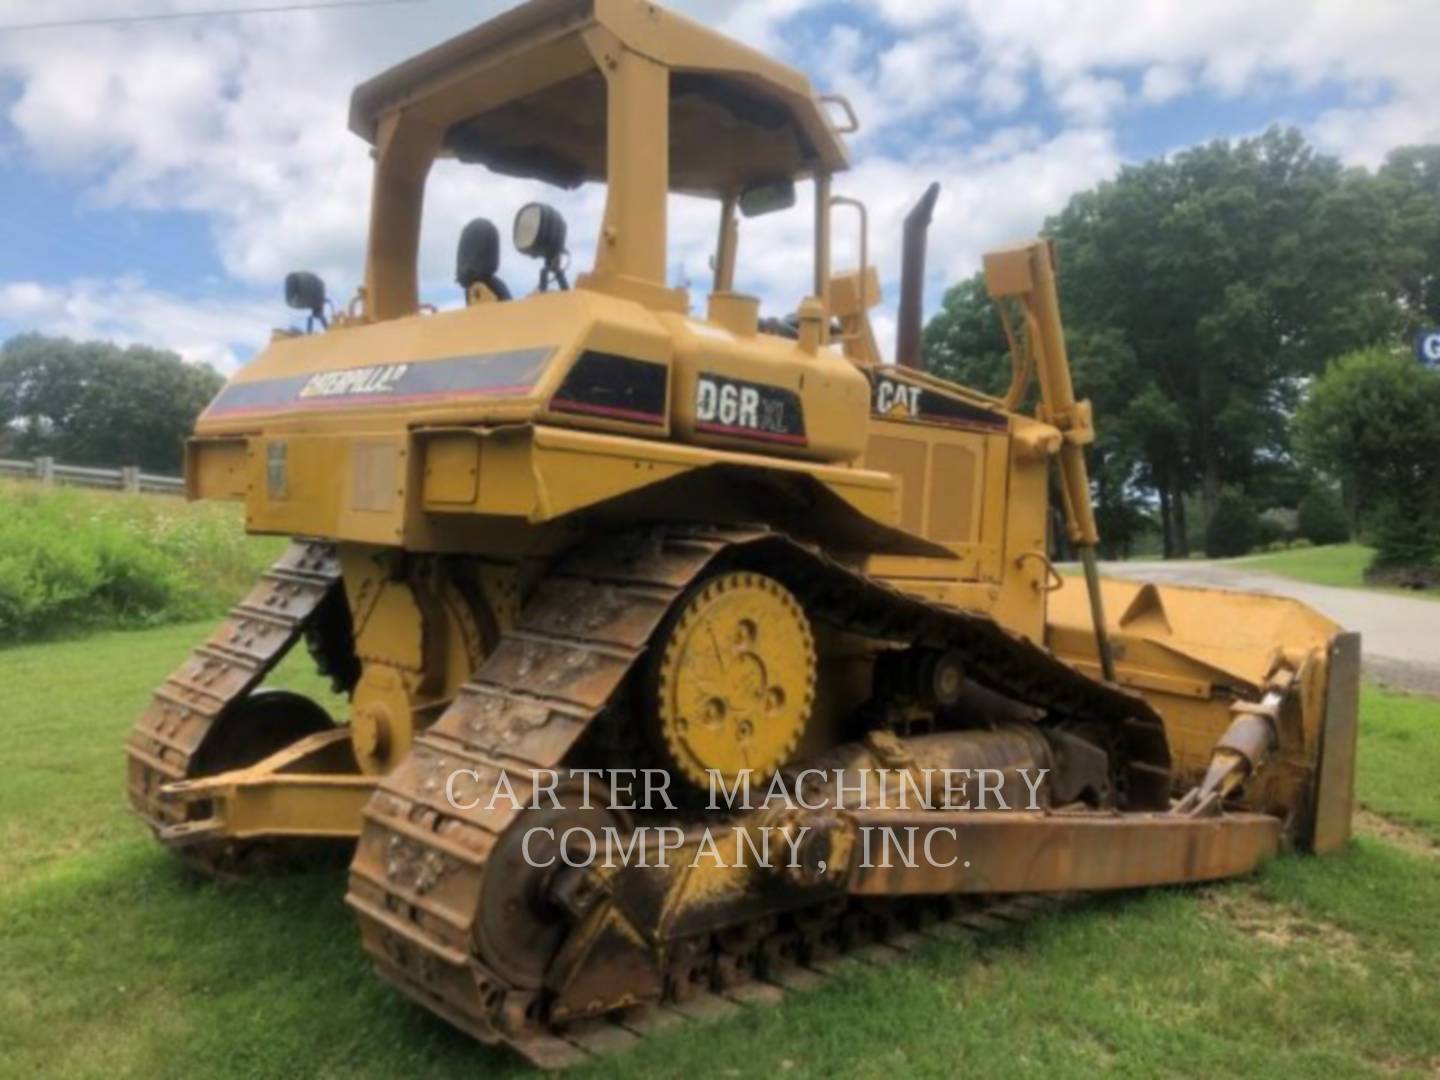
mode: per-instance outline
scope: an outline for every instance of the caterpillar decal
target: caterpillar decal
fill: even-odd
[[[367,365],[329,371],[229,383],[206,409],[206,417],[258,412],[378,403],[389,405],[478,396],[518,396],[530,392],[555,350],[547,346],[421,361]]]
[[[936,391],[908,381],[883,375],[873,377],[872,396],[872,413],[883,418],[921,421],[980,430],[1001,432],[1007,430],[1008,422],[1002,413]]]

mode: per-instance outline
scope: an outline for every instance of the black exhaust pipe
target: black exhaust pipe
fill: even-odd
[[[940,183],[934,181],[905,218],[904,225],[901,287],[898,318],[896,362],[902,366],[923,371],[922,335],[923,301],[927,233],[940,189]]]

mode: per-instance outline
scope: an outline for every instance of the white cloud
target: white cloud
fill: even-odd
[[[1327,110],[1317,119],[1311,134],[1321,147],[1343,150],[1351,160],[1373,166],[1382,161],[1388,151],[1398,146],[1440,140],[1440,123],[1434,103],[1418,100],[1405,100],[1396,102]]]
[[[679,9],[767,51],[805,58],[820,87],[847,93],[862,114],[856,169],[836,184],[870,204],[872,254],[887,283],[897,280],[899,221],[930,178],[945,184],[931,243],[932,285],[974,271],[984,247],[1028,235],[1071,194],[1113,174],[1120,161],[1114,128],[1118,115],[1198,92],[1236,94],[1337,83],[1347,96],[1309,132],[1321,147],[1370,164],[1397,143],[1440,138],[1440,68],[1429,55],[1440,32],[1440,6],[1421,1],[1361,4],[1343,0],[1220,0],[1188,5],[1102,0],[850,0],[853,9],[887,20],[894,34],[879,43],[833,6],[803,34],[784,33],[788,20],[821,7],[821,0],[679,0]],[[260,342],[283,312],[270,300],[284,272],[301,266],[319,271],[342,302],[361,276],[370,182],[369,148],[346,129],[347,98],[355,82],[506,7],[504,0],[432,0],[424,5],[148,24],[0,36],[0,101],[14,130],[7,151],[34,166],[80,180],[92,199],[122,208],[185,209],[206,219],[227,279],[199,299],[162,294],[138,279],[0,285],[0,316],[9,324],[151,341],[223,363]],[[453,246],[465,219],[482,213],[505,226],[518,205],[542,192],[570,218],[576,267],[586,266],[601,208],[599,188],[564,193],[446,163],[431,178],[422,244],[422,274],[429,296],[452,299]],[[809,287],[811,212],[805,204],[786,214],[743,224],[741,285],[763,295],[768,310],[788,309]],[[672,200],[672,263],[704,294],[715,224],[713,204]],[[192,0],[73,0],[45,8],[64,16],[194,8]],[[1038,98],[1071,126],[1046,132],[1016,113]],[[35,20],[34,0],[0,0],[0,23]],[[535,268],[508,251],[503,272],[516,287],[528,287]],[[837,264],[856,258],[848,219],[837,225]],[[1125,80],[1138,80],[1138,91],[1127,101]]]
[[[29,319],[47,313],[54,305],[52,291],[36,282],[11,282],[0,287],[0,316],[16,319]]]
[[[1140,97],[1146,104],[1162,104],[1179,96],[1190,89],[1192,82],[1182,66],[1174,64],[1163,63],[1151,66],[1145,71],[1140,88]]]
[[[959,38],[969,43],[980,66],[978,81],[992,107],[1002,108],[1015,98],[1023,74],[1033,74],[1063,101],[1067,95],[1095,115],[1094,89],[1076,90],[1077,80],[1097,79],[1124,69],[1142,74],[1141,99],[1159,104],[1193,87],[1191,71],[1208,92],[1231,97],[1281,86],[1303,91],[1332,81],[1356,103],[1315,126],[1312,134],[1322,147],[1357,162],[1373,163],[1390,145],[1440,139],[1440,113],[1432,107],[1440,92],[1440,66],[1434,63],[1434,43],[1440,39],[1440,6],[1428,0],[1394,0],[1366,3],[1349,0],[1208,0],[1204,3],[1137,3],[1129,0],[878,0],[878,11],[900,32]]]
[[[81,279],[61,285],[48,285],[27,281],[0,284],[0,327],[21,328],[42,327],[46,332],[82,340],[102,339],[124,344],[145,344],[174,350],[188,361],[208,363],[222,371],[232,370],[242,357],[265,343],[275,316],[275,305],[258,299],[200,299],[181,297],[152,289],[140,278],[126,277],[114,279]]]
[[[1025,104],[1029,96],[1029,90],[1023,69],[1018,65],[1010,66],[996,63],[981,75],[978,85],[979,104],[987,112],[1002,114],[1014,112]]]
[[[1111,134],[1102,129],[1073,130],[1048,139],[1034,127],[1017,127],[996,133],[990,140],[971,148],[935,147],[912,162],[875,154],[835,181],[836,193],[859,197],[869,208],[869,255],[888,291],[874,316],[883,351],[888,354],[893,344],[903,218],[933,179],[942,184],[928,243],[927,308],[938,306],[944,286],[979,270],[982,252],[1035,235],[1046,216],[1060,210],[1071,193],[1113,175],[1121,159]],[[807,189],[794,210],[741,223],[737,288],[763,297],[767,315],[790,311],[812,286],[811,197]],[[684,215],[671,214],[671,229],[684,256],[686,272],[702,297],[708,277],[706,263],[714,234],[714,205],[690,199]],[[849,210],[836,210],[833,261],[836,271],[858,266],[858,226]]]
[[[923,36],[902,40],[885,51],[878,60],[877,85],[889,106],[889,115],[877,117],[874,123],[878,126],[895,117],[926,111],[958,96],[973,82],[974,68],[962,58],[958,43],[938,36]]]
[[[823,0],[691,0],[687,3],[670,5],[691,17],[762,51],[773,53],[784,51],[786,44],[777,31],[783,23],[818,5]]]
[[[888,21],[897,26],[912,30],[930,25],[953,14],[955,6],[952,0],[877,0],[875,7]]]
[[[305,12],[24,34],[0,38],[0,74],[16,79],[20,89],[9,115],[30,161],[93,182],[95,198],[110,205],[194,211],[207,217],[226,273],[247,285],[274,287],[287,270],[306,265],[336,280],[356,281],[362,260],[370,181],[369,148],[346,127],[350,90],[358,81],[506,6],[501,0],[426,4],[424,21],[401,8],[370,10],[366,17]],[[23,22],[22,4],[0,0],[0,20]],[[187,6],[167,0],[143,5],[144,11]],[[94,4],[66,14],[98,10]]]
[[[1079,123],[1093,125],[1103,123],[1115,109],[1124,103],[1126,96],[1124,85],[1118,79],[1083,76],[1069,81],[1059,88],[1055,95],[1057,103],[1068,118]]]

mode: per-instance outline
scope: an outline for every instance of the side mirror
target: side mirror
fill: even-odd
[[[324,312],[327,301],[326,288],[322,279],[314,273],[303,271],[297,271],[287,274],[284,284],[285,300],[288,306],[294,309],[308,312],[311,324],[318,319],[323,328],[329,326]]]
[[[789,178],[752,186],[743,190],[738,199],[739,209],[745,217],[750,218],[794,207],[796,200],[795,184]]]

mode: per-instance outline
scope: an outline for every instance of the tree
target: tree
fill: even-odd
[[[189,364],[172,352],[137,346],[126,348],[103,342],[80,343],[29,333],[10,339],[0,349],[0,428],[8,432],[8,452],[25,456],[48,455],[72,464],[103,466],[134,465],[155,472],[177,472],[183,460],[183,445],[199,413],[223,385],[223,379],[209,366]]]
[[[1208,557],[1217,558],[1240,556],[1252,550],[1259,540],[1261,532],[1260,518],[1254,506],[1242,490],[1227,486],[1221,492],[1214,512],[1206,526],[1205,539],[1205,552]]]
[[[1293,461],[1289,424],[1308,384],[1334,356],[1379,342],[1390,342],[1440,299],[1440,147],[1397,150],[1377,177],[1314,152],[1294,129],[1273,128],[1256,138],[1212,143],[1122,169],[1114,180],[1077,195],[1044,228],[1058,242],[1063,310],[1072,342],[1104,343],[1093,354],[1106,370],[1078,371],[1085,350],[1074,348],[1077,391],[1095,401],[1098,431],[1111,445],[1096,449],[1097,475],[1129,470],[1121,488],[1156,506],[1167,556],[1186,554],[1188,534],[1204,535],[1225,485],[1239,487],[1268,505],[1294,506],[1304,493],[1305,479]],[[1004,343],[978,277],[954,285],[926,332],[926,353],[936,371],[992,392],[1005,386]],[[1187,497],[1199,492],[1200,529],[1187,522]]]
[[[1387,285],[1399,302],[1407,337],[1422,329],[1440,327],[1440,145],[1402,147],[1391,152],[1377,174],[1377,184],[1382,198],[1392,211],[1388,240],[1390,254]]]
[[[1364,173],[1343,171],[1337,161],[1315,154],[1295,130],[1272,129],[1256,139],[1213,143],[1122,171],[1116,180],[1077,197],[1047,227],[1061,246],[1069,318],[1078,326],[1105,326],[1120,332],[1146,376],[1139,390],[1153,386],[1175,409],[1184,426],[1184,458],[1156,468],[1173,498],[1197,484],[1208,523],[1225,483],[1244,485],[1260,460],[1285,453],[1288,411],[1297,403],[1301,381],[1337,352],[1369,343],[1393,331],[1395,312],[1386,299],[1381,271],[1382,202]]]
[[[1440,553],[1440,373],[1424,369],[1408,355],[1372,349],[1346,355],[1330,365],[1315,385],[1296,419],[1297,444],[1309,463],[1340,480],[1358,517],[1375,524],[1379,565],[1433,562]]]
[[[1341,543],[1349,539],[1351,530],[1342,501],[1336,492],[1328,485],[1315,485],[1301,500],[1298,507],[1298,527],[1300,535],[1314,545],[1323,545]]]
[[[994,396],[1003,396],[1011,382],[1011,359],[1000,321],[987,292],[983,273],[977,273],[947,289],[940,310],[924,327],[923,350],[927,369],[939,376]]]
[[[941,312],[926,326],[924,349],[928,368],[935,374],[995,396],[1004,396],[1012,381],[1012,361],[999,318],[987,294],[982,273],[953,286],[946,294]],[[1143,461],[1134,450],[1134,434],[1121,422],[1100,424],[1096,440],[1087,453],[1103,556],[1116,559],[1127,554],[1137,539],[1154,526],[1143,485]],[[1118,335],[1108,330],[1080,331],[1067,335],[1075,382],[1104,417],[1121,417],[1136,376],[1133,357]],[[1032,381],[1024,404],[1033,403],[1037,391]]]

